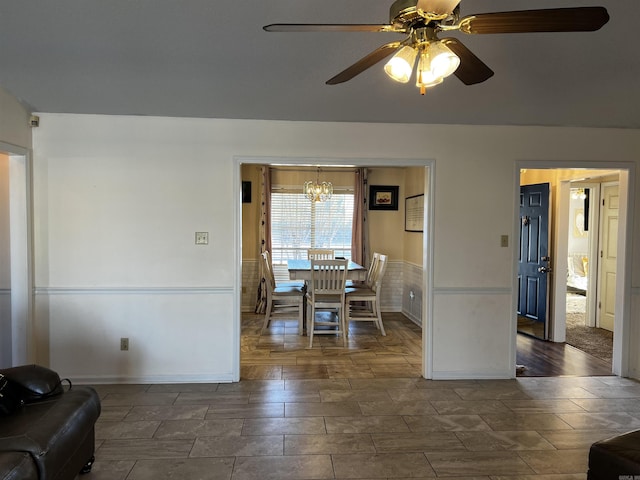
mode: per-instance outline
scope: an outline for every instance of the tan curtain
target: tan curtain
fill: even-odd
[[[270,214],[271,208],[271,169],[268,165],[261,168],[262,179],[261,184],[262,189],[261,198],[261,210],[259,230],[260,234],[260,255],[266,251],[271,252],[271,218]],[[259,277],[260,281],[258,286],[257,303],[256,301],[255,313],[265,313],[266,309],[266,290],[262,257],[260,256],[259,261]]]
[[[367,247],[367,236],[366,213],[367,209],[366,200],[366,188],[367,178],[366,169],[362,168],[358,168],[355,172],[354,195],[354,204],[352,230],[352,238],[351,257],[352,261],[361,265],[366,266],[368,256]]]

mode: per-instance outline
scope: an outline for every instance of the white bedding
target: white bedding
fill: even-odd
[[[587,254],[576,253],[568,255],[568,265],[567,286],[581,291],[586,292],[588,285],[588,258]]]

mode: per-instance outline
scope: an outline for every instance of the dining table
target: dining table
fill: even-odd
[[[290,280],[303,280],[307,282],[311,282],[311,261],[307,259],[292,259],[287,260],[287,264]],[[349,260],[347,268],[347,280],[365,281],[367,270],[363,266]]]

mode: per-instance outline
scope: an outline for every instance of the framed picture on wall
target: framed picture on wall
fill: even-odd
[[[424,194],[408,197],[405,200],[405,231],[412,232],[423,232],[424,226]]]
[[[398,210],[398,202],[399,186],[393,186],[371,185],[369,191],[369,210]]]

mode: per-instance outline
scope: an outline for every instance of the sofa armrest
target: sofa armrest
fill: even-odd
[[[72,458],[74,476],[90,458],[94,447],[94,426],[100,414],[101,407],[98,394],[93,388],[86,386],[79,386],[59,396],[27,405],[14,414],[4,418],[0,441],[0,452],[28,452],[35,463],[41,479],[66,478],[57,476],[59,472],[68,469],[67,465]],[[75,451],[83,452],[82,458],[76,459]]]

